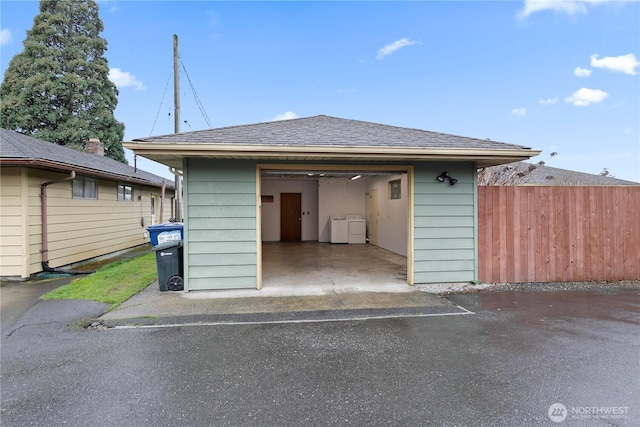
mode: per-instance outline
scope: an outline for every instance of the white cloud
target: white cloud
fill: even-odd
[[[109,11],[110,13],[114,13],[118,11],[118,6],[117,1],[113,0],[99,0],[97,1],[100,6],[105,5],[105,6],[109,6]]]
[[[635,68],[640,67],[640,63],[633,53],[616,57],[604,57],[601,59],[598,58],[599,55],[595,54],[590,56],[591,60],[591,66],[597,68],[603,68],[612,71],[626,73],[624,74],[637,75]]]
[[[118,68],[111,68],[109,71],[108,77],[118,88],[123,87],[134,87],[136,91],[142,90],[146,89],[142,81],[137,80],[135,76],[128,72],[124,72]]]
[[[555,98],[543,99],[542,99],[538,102],[542,105],[552,105],[557,103],[558,101],[558,97],[553,97]]]
[[[0,45],[4,45],[9,43],[11,41],[12,35],[10,30],[8,29],[3,29],[1,30],[0,31]]]
[[[527,109],[525,108],[517,108],[512,110],[512,114],[517,117],[521,117],[526,115],[527,111]]]
[[[289,111],[287,111],[287,112],[276,115],[272,120],[273,121],[277,121],[295,119],[299,117],[293,112]]]
[[[587,5],[592,5],[600,3],[618,1],[616,0],[524,0],[524,8],[519,11],[518,17],[522,19],[528,17],[534,13],[547,10],[551,10],[558,13],[566,13],[569,15],[573,15],[579,13],[585,14],[588,13],[588,9]]]
[[[608,93],[598,89],[581,88],[573,93],[570,97],[565,98],[565,102],[570,103],[575,106],[588,106],[591,104],[598,103],[602,101],[610,95]]]
[[[218,27],[219,25],[220,19],[220,15],[216,13],[212,12],[207,12],[208,22],[209,27],[214,29]]]
[[[591,75],[592,71],[593,70],[587,69],[585,69],[580,67],[576,67],[574,70],[574,75],[578,77],[588,77]]]
[[[376,58],[378,60],[382,60],[385,56],[389,55],[399,49],[403,47],[413,45],[418,42],[410,40],[407,38],[403,38],[385,46],[378,51]]]

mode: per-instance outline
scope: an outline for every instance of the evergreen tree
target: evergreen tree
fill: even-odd
[[[118,89],[108,78],[108,63],[104,56],[108,44],[100,35],[104,27],[99,15],[99,8],[95,0],[41,0],[38,14],[23,43],[24,50],[11,59],[0,88],[0,127],[33,136],[43,140],[81,150],[90,138],[98,138],[104,143],[105,156],[127,163],[121,142],[124,135],[124,124],[115,119],[113,112],[117,104]]]

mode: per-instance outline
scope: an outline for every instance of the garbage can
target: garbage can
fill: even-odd
[[[163,243],[153,248],[156,254],[156,261],[159,287],[160,291],[180,291],[184,289],[183,270],[183,240],[176,240]]]
[[[153,246],[157,246],[160,244],[167,242],[181,240],[184,238],[183,223],[170,223],[154,225],[150,226],[146,228],[150,234],[150,240]]]

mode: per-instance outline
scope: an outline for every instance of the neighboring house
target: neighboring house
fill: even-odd
[[[0,276],[26,278],[35,273],[71,264],[148,243],[149,235],[145,227],[160,222],[168,222],[172,215],[173,182],[103,156],[104,150],[99,140],[91,140],[87,145],[88,154],[11,131],[0,129]]]
[[[479,172],[479,185],[545,185],[568,186],[599,186],[632,185],[640,185],[636,182],[627,181],[608,176],[590,174],[586,173],[525,162],[515,162],[513,163],[490,167]]]
[[[139,155],[184,171],[185,290],[262,287],[262,243],[266,241],[331,241],[330,216],[355,214],[366,218],[369,242],[407,257],[407,283],[467,282],[478,279],[477,169],[531,158],[540,152],[523,146],[320,115],[312,117],[231,127],[138,139],[123,145]]]

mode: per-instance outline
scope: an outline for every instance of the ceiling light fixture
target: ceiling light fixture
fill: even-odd
[[[357,175],[353,177],[352,176],[351,180],[355,180],[361,178],[361,175]]]

